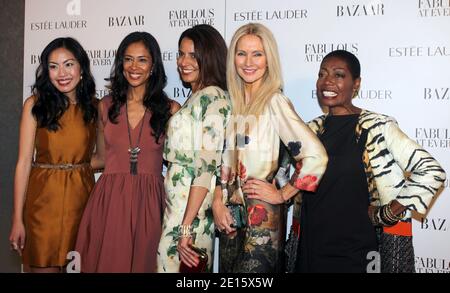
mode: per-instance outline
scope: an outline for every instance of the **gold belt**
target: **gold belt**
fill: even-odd
[[[72,170],[74,169],[86,167],[90,165],[89,163],[71,164],[72,163],[62,164],[47,164],[37,163],[33,163],[32,166],[34,167],[48,169],[68,170]]]

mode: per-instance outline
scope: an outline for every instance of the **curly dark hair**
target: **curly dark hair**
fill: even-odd
[[[160,48],[155,38],[150,33],[144,32],[133,32],[126,36],[122,41],[119,46],[111,72],[109,89],[111,90],[112,104],[108,111],[109,120],[113,123],[118,124],[117,118],[120,112],[120,108],[126,103],[127,99],[128,82],[123,74],[123,63],[125,51],[131,44],[140,42],[144,44],[151,56],[153,63],[152,73],[147,81],[145,94],[143,100],[144,105],[152,114],[149,124],[152,130],[152,134],[155,138],[156,143],[159,143],[159,138],[165,133],[166,125],[171,115],[170,112],[171,104],[170,100],[164,90],[167,83],[167,79],[162,60]]]
[[[40,57],[40,63],[36,71],[36,79],[32,89],[33,95],[37,98],[31,112],[37,120],[38,127],[46,128],[52,131],[57,131],[60,127],[59,120],[69,106],[70,102],[67,96],[61,92],[51,83],[49,75],[49,57],[53,51],[60,48],[64,48],[71,52],[80,65],[82,79],[76,87],[76,94],[77,104],[82,108],[85,123],[95,122],[97,118],[97,101],[95,97],[95,83],[90,68],[90,61],[86,52],[77,40],[69,37],[58,38],[49,43],[44,49]]]
[[[200,24],[187,29],[183,32],[179,38],[178,45],[180,47],[182,40],[185,38],[192,40],[194,44],[195,52],[195,56],[200,70],[199,83],[203,88],[209,86],[217,86],[226,92],[227,88],[226,75],[226,69],[227,47],[225,41],[219,32],[212,26],[204,24]],[[189,85],[183,83],[187,88]]]

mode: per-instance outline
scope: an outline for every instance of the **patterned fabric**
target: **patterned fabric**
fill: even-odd
[[[380,249],[381,261],[381,273],[415,273],[414,256],[413,241],[411,236],[391,235],[393,234],[382,233],[380,241],[382,245],[381,245]]]
[[[247,198],[241,188],[250,177],[271,182],[276,175],[279,168],[280,147],[284,144],[293,158],[297,162],[295,174],[290,180],[296,187],[305,190],[314,191],[325,170],[327,161],[326,152],[318,139],[296,113],[293,106],[286,96],[279,93],[274,95],[264,113],[257,118],[248,117],[237,120],[238,126],[235,131],[227,131],[227,139],[226,148],[222,158],[221,178],[224,200],[234,203],[245,204],[247,213],[247,227],[233,235],[221,235],[220,240],[221,253],[220,254],[221,272],[281,272],[283,268],[284,254],[283,256],[286,225],[286,210],[285,205],[272,205],[263,201]],[[241,121],[247,121],[245,127],[238,127]]]
[[[430,203],[436,193],[445,180],[445,173],[437,161],[425,150],[401,131],[394,118],[368,111],[363,109],[359,118],[358,127],[369,130],[366,145],[366,169],[373,205],[384,205],[394,199],[410,210],[423,214],[427,211]],[[321,116],[308,124],[315,133],[320,133],[326,116]],[[404,172],[408,172],[410,176],[406,177]]]
[[[411,221],[411,210],[424,214],[428,209],[431,201],[445,180],[445,172],[437,161],[425,150],[401,131],[394,118],[362,109],[355,132],[359,139],[362,129],[366,129],[368,133],[365,150],[362,158],[365,168],[371,200],[371,205],[378,206],[386,204],[395,199],[409,210],[401,221],[407,223]],[[412,240],[405,241],[402,237],[391,237],[384,232],[380,239],[380,249],[382,261],[382,268],[392,267],[391,263],[395,262],[392,257],[398,258],[400,254],[404,258],[402,262],[396,262],[410,266],[409,256],[413,255]],[[317,135],[322,132],[326,115],[322,115],[307,124]],[[294,200],[293,222],[299,224],[301,205],[301,193]],[[396,251],[390,254],[385,254],[392,246],[396,246]],[[395,271],[410,270],[407,268],[398,268],[387,271]],[[391,240],[386,243],[382,242],[387,239]]]
[[[290,232],[285,246],[286,262],[286,272],[289,273],[294,273],[295,271],[297,256],[298,252],[299,238],[297,235],[300,233],[296,233],[293,226],[291,226]]]
[[[169,164],[164,184],[167,195],[166,201],[167,205],[163,221],[163,230],[158,251],[158,272],[179,272],[180,260],[176,249],[178,242],[178,228],[182,221],[185,211],[191,186],[200,186],[208,189],[208,192],[199,211],[197,216],[192,224],[195,235],[195,246],[206,249],[208,254],[208,270],[212,269],[214,228],[212,211],[211,207],[212,201],[212,191],[215,186],[215,174],[220,165],[224,141],[224,131],[231,115],[231,103],[227,94],[219,88],[211,86],[203,89],[192,95],[178,112],[170,119],[164,149],[164,158]]]

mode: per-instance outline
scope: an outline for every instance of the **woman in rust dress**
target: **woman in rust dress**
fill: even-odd
[[[23,256],[23,263],[30,268],[30,272],[60,272],[72,257],[68,253],[74,249],[76,235],[83,210],[94,183],[94,177],[90,162],[95,169],[101,167],[102,163],[100,152],[90,161],[95,146],[97,113],[94,81],[90,71],[88,56],[79,43],[72,38],[57,38],[44,49],[36,75],[36,81],[33,87],[33,95],[25,101],[21,120],[19,153],[15,176],[14,191],[14,212],[10,238],[11,248]]]
[[[105,140],[105,170],[95,186],[86,208],[79,230],[76,247],[81,256],[81,272],[154,272],[156,268],[156,254],[160,237],[165,196],[162,176],[164,133],[170,114],[178,109],[179,105],[168,98],[163,90],[167,81],[159,47],[156,40],[147,32],[134,32],[125,37],[118,49],[111,78],[111,96],[104,97],[99,104],[99,112]]]

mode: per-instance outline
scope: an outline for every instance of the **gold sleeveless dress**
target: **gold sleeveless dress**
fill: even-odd
[[[78,227],[84,208],[94,183],[94,175],[89,163],[95,145],[96,131],[95,122],[86,124],[83,119],[83,111],[79,106],[71,104],[60,119],[60,128],[56,132],[43,128],[37,128],[35,142],[36,153],[35,160],[30,174],[24,209],[24,222],[26,233],[25,245],[23,253],[23,263],[30,266],[43,267],[63,266],[67,264],[67,254],[74,249]],[[64,169],[55,167],[65,164],[72,164],[77,166]]]

